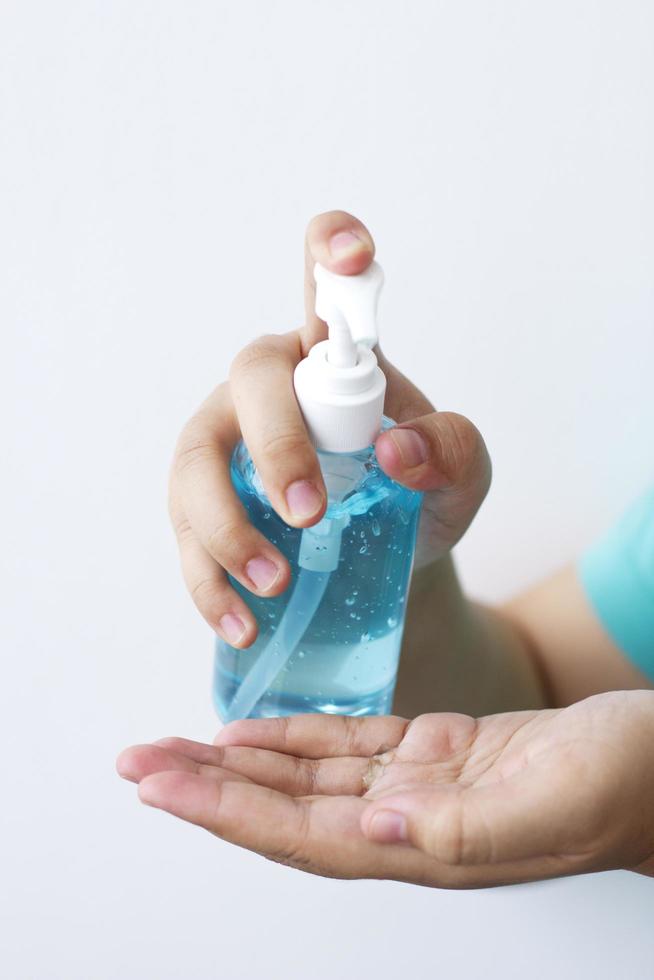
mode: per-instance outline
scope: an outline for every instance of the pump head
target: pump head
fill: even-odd
[[[365,271],[357,275],[349,276],[333,273],[317,263],[313,269],[316,283],[316,296],[315,307],[317,315],[328,324],[329,332],[328,361],[338,367],[351,367],[357,363],[356,344],[362,344],[371,350],[378,341],[377,326],[377,306],[384,279],[383,272],[379,264],[373,261]]]
[[[368,269],[357,275],[347,276],[333,273],[318,264],[313,268],[316,284],[316,314],[328,324],[328,339],[315,345],[297,367],[294,376],[295,391],[309,432],[318,449],[334,452],[356,452],[372,444],[380,432],[386,381],[372,350],[378,339],[377,307],[384,276],[380,266],[373,261]]]

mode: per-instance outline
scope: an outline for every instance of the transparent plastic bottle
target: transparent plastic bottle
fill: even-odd
[[[328,507],[324,518],[313,528],[301,530],[288,526],[274,511],[264,491],[246,447],[241,442],[233,454],[231,471],[234,485],[251,521],[289,560],[293,578],[286,592],[274,598],[257,598],[232,578],[231,583],[253,610],[259,625],[259,637],[249,649],[239,650],[218,639],[215,656],[213,695],[216,708],[223,721],[245,716],[264,717],[312,712],[363,715],[381,714],[390,712],[396,677],[415,542],[421,495],[392,481],[379,467],[372,446],[354,453],[317,452],[328,491]],[[384,417],[383,429],[394,424]]]
[[[381,430],[394,424],[382,416],[387,382],[373,351],[378,340],[377,305],[384,279],[381,267],[373,260],[361,274],[342,275],[315,264],[316,315],[327,324],[328,338],[316,344],[296,366],[293,379],[295,394],[309,435],[317,451],[328,494],[327,512],[314,528],[290,528],[273,510],[244,444],[235,449],[231,470],[233,483],[251,521],[288,559],[292,572],[291,586],[276,598],[257,598],[232,581],[258,618],[258,640],[247,650],[238,650],[219,640],[215,656],[214,699],[222,720],[312,712],[366,715],[390,711],[397,670],[421,495],[396,484],[379,467],[372,447]]]

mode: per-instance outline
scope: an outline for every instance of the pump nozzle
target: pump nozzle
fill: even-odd
[[[377,306],[384,279],[381,267],[374,260],[365,272],[350,276],[333,273],[318,263],[313,267],[316,284],[316,299],[315,306],[317,315],[328,323],[329,337],[328,361],[338,367],[351,367],[357,364],[356,344],[361,344],[370,349],[377,343]]]
[[[355,452],[372,444],[380,431],[386,382],[372,349],[378,341],[377,308],[384,277],[380,266],[373,261],[368,269],[357,275],[346,276],[331,272],[319,264],[314,267],[316,283],[316,314],[328,323],[329,338],[315,345],[296,368],[294,378],[296,395],[308,429],[317,448],[331,452]]]

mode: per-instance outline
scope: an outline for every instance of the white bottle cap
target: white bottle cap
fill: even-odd
[[[328,324],[329,339],[315,345],[296,368],[294,376],[295,392],[309,432],[317,450],[342,453],[359,451],[374,443],[381,428],[386,379],[371,348],[378,342],[377,307],[384,276],[381,268],[374,260],[365,272],[350,276],[333,273],[317,263],[314,268],[316,284],[316,314]]]

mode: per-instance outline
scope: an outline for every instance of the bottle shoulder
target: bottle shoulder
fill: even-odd
[[[407,488],[391,479],[381,468],[372,445],[352,454],[318,452],[318,457],[328,493],[328,508],[325,516],[332,518],[348,514],[353,515],[366,513],[377,501],[398,499],[404,508],[409,510],[419,506],[422,494]],[[245,444],[240,440],[233,453],[231,464],[232,481],[239,496],[256,495],[262,502],[271,505],[253,461]],[[384,417],[382,429],[386,430],[395,424],[392,420]]]

